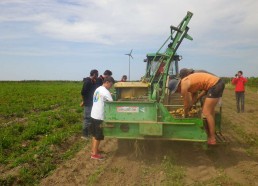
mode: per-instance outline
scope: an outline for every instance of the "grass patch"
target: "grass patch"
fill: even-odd
[[[98,167],[88,178],[88,184],[91,185],[95,185],[97,182],[100,175],[103,174],[104,170],[104,167],[102,166]]]
[[[192,185],[194,186],[242,186],[241,184],[234,182],[234,180],[232,178],[228,177],[224,171],[220,171],[219,176],[213,178],[209,180],[202,182],[197,182]]]

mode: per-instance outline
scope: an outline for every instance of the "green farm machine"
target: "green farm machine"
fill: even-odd
[[[207,141],[207,133],[205,129],[207,124],[205,118],[202,117],[200,106],[196,108],[194,113],[192,113],[190,117],[184,118],[180,109],[183,108],[183,101],[179,93],[170,94],[169,89],[167,88],[169,80],[178,76],[178,63],[182,58],[176,52],[184,38],[192,40],[192,37],[188,35],[189,27],[187,26],[193,14],[191,12],[187,12],[187,14],[177,27],[171,26],[170,29],[171,33],[167,39],[156,53],[147,54],[146,65],[146,72],[140,81],[134,82],[119,82],[115,83],[114,101],[105,103],[105,115],[103,127],[105,136],[120,139],[147,139],[188,141],[203,142]],[[221,113],[221,108],[216,114],[216,122],[217,134],[222,134],[220,133]],[[224,136],[218,135],[218,139]]]

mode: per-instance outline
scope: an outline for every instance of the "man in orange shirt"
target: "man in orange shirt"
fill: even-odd
[[[245,92],[245,85],[247,81],[247,79],[243,77],[243,73],[242,71],[238,71],[238,73],[234,76],[236,77],[232,79],[232,84],[235,85],[235,91],[236,99],[237,111],[239,114],[240,110],[240,104],[241,106],[241,112],[244,112],[244,108]]]
[[[184,105],[185,117],[187,117],[190,109],[202,96],[206,94],[206,98],[203,106],[202,111],[207,120],[209,129],[208,140],[209,145],[216,145],[215,130],[215,108],[219,100],[223,93],[225,85],[223,81],[218,77],[214,75],[207,73],[197,72],[199,73],[193,73],[187,76],[182,79],[172,79],[169,83],[169,88],[172,94],[176,92],[180,92],[184,99]],[[203,92],[202,93],[198,95],[199,90]]]

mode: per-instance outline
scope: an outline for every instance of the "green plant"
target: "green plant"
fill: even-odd
[[[105,167],[101,166],[99,167],[88,177],[88,181],[90,185],[94,185],[97,181],[98,177],[104,172],[104,168]]]
[[[14,168],[19,170],[17,176],[7,175],[4,177],[0,174],[0,185],[33,185],[38,184],[40,180],[47,175],[62,161],[70,158],[83,147],[83,143],[79,139],[77,143],[70,143],[70,138],[75,139],[81,132],[81,128],[82,108],[78,106],[81,100],[80,96],[81,82],[44,82],[36,81],[28,82],[0,82],[1,89],[0,90],[0,163],[2,163],[7,170]]]

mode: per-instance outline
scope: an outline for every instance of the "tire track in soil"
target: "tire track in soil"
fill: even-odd
[[[160,159],[164,158],[160,146],[160,142],[154,141],[145,141],[137,140],[139,141],[131,140],[118,140],[118,148],[111,162],[107,167],[105,171],[105,175],[100,177],[96,185],[104,186],[109,185],[116,185],[120,186],[129,185],[159,185],[165,180],[165,176],[164,172],[160,167]],[[137,145],[137,148],[134,146]]]
[[[218,174],[212,161],[206,154],[206,150],[204,150],[202,145],[184,142],[160,141],[142,141],[140,148],[145,149],[140,157],[135,157],[133,150],[118,149],[118,151],[113,158],[112,164],[108,166],[108,170],[105,170],[105,175],[100,178],[97,185],[159,185],[163,183],[166,178],[165,172],[163,172],[167,170],[162,169],[161,164],[164,156],[172,157],[174,159],[174,163],[179,166],[184,168],[186,170],[186,174],[185,181],[186,185],[191,185],[197,182],[204,182],[212,178]],[[116,172],[111,170],[121,170]],[[144,170],[152,170],[150,171],[144,172]],[[128,148],[128,146],[123,146]]]
[[[183,142],[167,142],[161,141],[160,143],[144,142],[144,145],[151,148],[142,153],[140,157],[136,157],[133,151],[123,150],[129,147],[124,145],[124,149],[117,149],[116,139],[111,142],[107,140],[102,149],[105,150],[111,150],[106,160],[102,161],[91,160],[89,157],[89,152],[85,155],[85,149],[77,154],[73,159],[67,162],[55,171],[55,173],[41,182],[41,185],[87,185],[89,176],[93,174],[98,167],[103,166],[104,170],[97,180],[96,185],[146,185],[161,185],[166,178],[164,170],[161,169],[160,165],[164,155],[171,157],[175,160],[176,164],[184,168],[185,170],[185,185],[191,185],[207,181],[220,175],[220,169],[225,170],[228,176],[238,183],[245,185],[253,185],[253,181],[257,179],[258,166],[257,162],[252,161],[244,152],[238,151],[239,147],[230,146],[228,147],[205,150],[200,144],[195,144]],[[232,147],[237,149],[232,151]]]
[[[203,182],[207,181],[213,177],[215,174],[216,176],[216,170],[214,166],[212,165],[212,161],[208,158],[200,147],[195,147],[191,152],[191,157],[187,157],[192,161],[188,162],[186,161],[186,166],[185,164],[186,170],[186,185],[191,185],[195,183],[196,182]],[[181,159],[181,161],[185,161],[186,160]],[[194,165],[193,163],[194,161]]]

